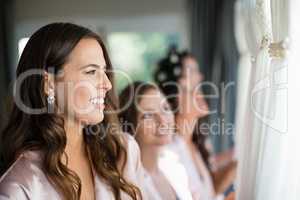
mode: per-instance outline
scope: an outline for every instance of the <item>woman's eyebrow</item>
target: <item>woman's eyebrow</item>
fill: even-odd
[[[88,67],[92,67],[102,69],[106,69],[106,65],[101,65],[101,66],[97,64],[86,64],[88,65],[81,66],[80,69],[83,69]]]
[[[153,112],[154,112],[158,109],[149,108],[145,107],[146,108],[141,108],[142,111]]]

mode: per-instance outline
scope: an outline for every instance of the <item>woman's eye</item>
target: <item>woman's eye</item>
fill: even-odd
[[[143,117],[141,118],[145,119],[149,119],[153,117],[153,114],[151,113],[147,113],[143,114]]]
[[[91,71],[87,71],[86,74],[95,74],[96,72],[96,70],[89,70]]]
[[[170,112],[171,111],[169,107],[167,107],[166,106],[165,111]]]
[[[168,112],[172,111],[170,110],[172,109],[168,106],[164,106],[163,109],[163,111]]]

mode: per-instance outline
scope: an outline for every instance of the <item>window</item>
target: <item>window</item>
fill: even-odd
[[[178,34],[174,33],[145,33],[123,32],[113,33],[108,35],[107,39],[110,56],[113,66],[116,71],[115,78],[117,89],[119,91],[127,85],[129,81],[143,80],[144,81],[152,81],[153,73],[157,64],[158,60],[165,56],[169,46],[172,44],[179,46],[180,39]]]
[[[20,39],[18,43],[18,47],[19,57],[19,59],[21,55],[29,39],[30,38],[26,37],[21,39]]]

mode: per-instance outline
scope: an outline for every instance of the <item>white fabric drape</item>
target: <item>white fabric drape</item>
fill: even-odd
[[[237,154],[239,161],[237,183],[237,200],[274,200],[285,199],[291,188],[288,178],[289,166],[287,163],[287,152],[291,153],[288,147],[291,135],[287,128],[287,79],[289,39],[289,0],[245,0],[237,2],[236,9],[236,36],[241,57],[239,67],[238,93],[236,138],[237,142]],[[300,196],[295,195],[296,199],[300,199]]]
[[[288,118],[289,116],[288,131],[289,135],[285,142],[284,146],[284,150],[283,154],[287,155],[283,161],[282,160],[283,166],[282,172],[283,171],[287,173],[286,179],[288,180],[289,190],[286,194],[286,199],[296,200],[300,199],[300,162],[300,158],[299,154],[300,150],[299,116],[300,88],[299,80],[300,68],[299,64],[300,52],[300,28],[299,24],[300,10],[300,1],[296,0],[291,0],[290,7],[290,36],[291,40],[290,45],[289,66],[288,75],[288,88],[289,92],[288,103]]]

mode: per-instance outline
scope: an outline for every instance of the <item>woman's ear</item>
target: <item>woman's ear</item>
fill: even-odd
[[[44,91],[47,96],[49,96],[49,94],[50,92],[48,91],[54,91],[54,75],[49,73],[45,71],[44,72],[43,76],[44,84]]]

